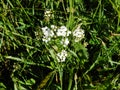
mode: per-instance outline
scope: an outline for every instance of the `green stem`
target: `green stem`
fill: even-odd
[[[63,69],[62,64],[61,62],[59,69],[60,81],[61,90],[62,90],[63,86],[62,88],[63,84],[63,79],[62,81],[63,75]]]
[[[68,90],[71,90],[73,78],[73,69],[74,71],[73,67],[70,72],[70,76],[69,81]]]
[[[70,5],[69,9],[70,13],[68,21],[67,27],[71,28],[73,26],[74,18],[74,14],[73,16],[74,11],[72,10],[74,10],[74,6],[72,5],[74,5],[74,1],[73,0],[69,0],[69,5]]]

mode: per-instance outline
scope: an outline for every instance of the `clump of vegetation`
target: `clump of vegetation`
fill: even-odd
[[[71,0],[15,0],[0,0],[0,89],[5,90],[52,90],[112,90],[116,90],[120,89],[120,77],[119,73],[120,57],[120,24],[120,1],[118,0]]]

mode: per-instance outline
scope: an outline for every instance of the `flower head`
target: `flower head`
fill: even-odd
[[[50,41],[52,39],[49,37],[44,37],[43,36],[42,41],[46,43]]]
[[[45,42],[47,42],[51,40],[51,36],[52,38],[54,36],[54,32],[47,27],[44,27],[42,28],[43,34],[44,35],[42,40]]]
[[[43,27],[42,29],[44,36],[49,37],[53,37],[54,36],[54,32],[47,27]]]
[[[56,31],[57,36],[61,36],[66,37],[64,36],[69,36],[70,33],[71,35],[71,31],[67,31],[69,30],[64,26],[61,26],[57,31],[57,33]]]
[[[58,30],[57,29],[57,26],[53,25],[51,25],[51,29],[54,31]]]
[[[65,60],[67,56],[67,51],[63,50],[61,52],[57,54],[57,58],[58,62],[65,62]]]
[[[75,42],[79,42],[80,40],[84,38],[84,30],[79,27],[81,26],[78,26],[77,29],[76,28],[73,32],[73,36],[75,37]]]
[[[45,18],[46,17],[50,17],[52,13],[51,10],[46,10],[44,13]]]
[[[68,38],[64,38],[66,39],[62,39],[61,43],[61,45],[62,43],[65,48],[69,43],[69,42]]]

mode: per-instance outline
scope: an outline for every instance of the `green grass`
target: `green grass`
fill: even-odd
[[[120,77],[119,73],[120,61],[120,33],[120,1],[118,0],[73,0],[13,0],[0,0],[0,89],[3,90],[120,90]],[[57,30],[61,28],[61,26],[66,26],[69,31],[74,32],[76,28],[80,27],[84,32],[84,37],[80,41],[78,37],[79,42],[75,42],[76,38],[71,33],[69,36],[61,37],[53,36],[49,42],[43,42],[43,37],[44,33],[42,32],[42,28],[46,26],[52,29],[51,25],[57,26]],[[67,56],[65,62],[58,62],[58,58],[57,55],[63,50],[67,51]],[[65,48],[61,42],[67,38],[69,39],[69,43]],[[50,11],[50,16],[44,13]],[[57,35],[57,31],[53,31],[56,35]]]

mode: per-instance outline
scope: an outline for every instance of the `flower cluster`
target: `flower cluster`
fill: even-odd
[[[61,36],[65,37],[70,35],[71,33],[72,32],[68,30],[65,26],[61,26],[57,31],[56,35],[57,33],[57,36]]]
[[[62,37],[61,43],[65,48],[69,43],[69,41],[67,37],[71,34],[71,30],[70,32],[65,26],[61,26],[59,29],[57,26],[53,25],[51,25],[51,29],[46,26],[46,27],[41,28],[43,33],[43,39],[42,37],[43,42],[47,42],[46,43],[51,40],[52,37]]]
[[[43,32],[43,36],[42,40],[47,43],[47,42],[51,40],[51,36],[52,38],[54,36],[54,32],[47,27],[42,27],[44,28],[41,28]]]
[[[65,62],[65,60],[67,56],[67,51],[63,50],[61,52],[57,54],[57,58],[58,62]]]
[[[56,32],[57,30],[57,26],[53,25],[51,25],[51,29]]]
[[[77,29],[76,28],[73,32],[73,36],[75,37],[75,42],[79,42],[82,38],[83,40],[85,33],[84,35],[84,30],[79,27],[81,26],[78,26]]]
[[[44,16],[47,17],[51,17],[52,12],[50,11],[52,10],[47,10],[44,12]]]
[[[80,40],[84,38],[84,30],[79,27],[81,26],[79,26],[72,32],[69,30],[64,26],[58,27],[54,25],[51,25],[49,29],[47,26],[42,28],[41,27],[43,34],[43,39],[42,37],[43,42],[48,43],[52,38],[53,36],[54,38],[54,42],[56,39],[58,43],[59,42],[59,44],[63,45],[63,47],[67,47],[69,43],[70,42],[68,37],[69,37],[70,34],[72,34],[75,39],[75,42],[79,42]],[[65,51],[64,48],[61,52],[57,53],[57,58],[58,62],[64,62],[67,56],[67,51]],[[59,39],[60,41],[58,41]],[[59,38],[60,37],[62,38]]]
[[[68,46],[69,42],[69,39],[68,38],[64,38],[61,40],[61,44],[65,47]]]

